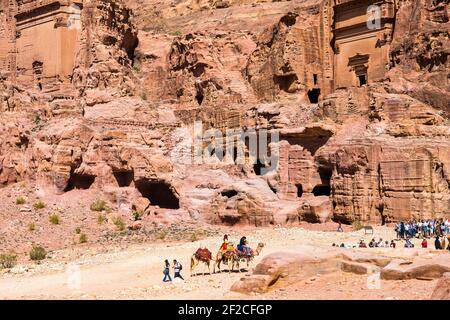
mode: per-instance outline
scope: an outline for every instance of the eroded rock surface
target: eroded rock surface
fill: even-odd
[[[0,1],[0,185],[8,187],[20,181],[42,198],[82,191],[108,200],[111,211],[132,217],[133,211],[144,211],[151,221],[167,222],[185,220],[192,222],[264,226],[305,221],[316,223],[339,220],[347,224],[356,220],[381,224],[407,219],[448,218],[450,205],[449,46],[447,1],[380,1],[383,17],[381,29],[364,29],[364,40],[353,35],[362,25],[353,21],[366,21],[369,1],[296,0],[275,2],[238,0],[216,1],[167,1],[147,0],[81,1]],[[222,133],[232,129],[277,132],[280,138],[261,143],[277,156],[276,165],[266,156],[250,151],[247,141],[241,141],[242,153],[225,148],[223,140],[203,137],[200,161],[194,159],[196,137],[210,128]],[[64,46],[55,46],[52,39],[64,39]],[[45,12],[55,14],[55,20],[45,20]],[[353,15],[354,20],[341,19],[347,14]],[[273,165],[275,170],[264,172]]]
[[[443,275],[447,273],[450,267],[450,260],[447,253],[434,253],[422,252],[413,250],[408,257],[386,248],[379,252],[366,252],[350,249],[314,247],[305,245],[294,249],[274,253],[267,256],[255,267],[251,275],[242,278],[232,286],[231,290],[247,294],[258,293],[264,293],[272,289],[284,287],[328,273],[347,272],[362,275],[375,275],[384,280],[407,280],[414,279],[429,280],[442,278],[433,296],[437,299],[445,294],[444,285],[448,279]]]

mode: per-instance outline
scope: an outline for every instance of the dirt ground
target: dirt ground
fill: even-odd
[[[190,257],[198,247],[207,247],[214,253],[218,250],[223,236],[213,236],[205,239],[192,242],[165,242],[134,244],[98,244],[74,247],[52,252],[50,258],[39,264],[24,262],[9,271],[0,273],[0,299],[199,299],[429,299],[437,280],[427,281],[423,280],[389,281],[382,280],[379,289],[368,289],[366,276],[342,273],[320,275],[284,288],[275,288],[265,294],[248,296],[229,291],[232,284],[247,273],[227,272],[190,277],[189,272]],[[329,246],[334,243],[356,244],[359,239],[365,239],[368,243],[372,237],[390,240],[396,237],[391,227],[375,227],[374,235],[364,235],[364,230],[339,233],[333,231],[335,226],[331,224],[319,227],[326,231],[319,231],[318,225],[287,228],[242,229],[229,233],[231,240],[237,242],[241,235],[246,235],[252,246],[256,247],[257,243],[262,242],[266,244],[260,256],[255,258],[255,265],[267,254],[303,244],[309,244],[317,246]],[[171,283],[162,283],[163,261],[166,259],[178,259],[183,265],[183,274],[185,281],[175,281]],[[388,255],[411,256],[414,250],[430,250],[400,248],[401,244],[395,249],[358,249],[362,250],[376,250]],[[200,267],[197,272],[208,271]],[[420,240],[415,240],[417,247]]]

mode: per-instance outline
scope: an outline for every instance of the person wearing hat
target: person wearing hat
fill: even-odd
[[[223,238],[223,242],[219,250],[222,254],[226,253],[226,252],[228,248],[228,243],[229,243],[228,239],[228,235],[226,233]]]

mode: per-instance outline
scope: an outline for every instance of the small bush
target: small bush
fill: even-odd
[[[199,240],[199,239],[196,233],[193,233],[191,236],[191,242],[195,242],[195,241]]]
[[[104,200],[98,199],[93,203],[91,204],[90,209],[93,211],[99,212],[104,211],[107,209],[106,202]]]
[[[9,252],[11,253],[0,254],[0,269],[8,269],[12,268],[16,265],[17,259],[17,255],[13,252]]]
[[[195,242],[196,241],[204,238],[204,234],[203,231],[196,231],[191,234],[191,242]]]
[[[46,207],[45,203],[42,201],[41,200],[37,201],[34,205],[34,208],[37,210],[42,209]]]
[[[82,243],[86,243],[88,241],[87,236],[86,234],[82,233],[81,235],[80,233],[79,242]]]
[[[145,213],[143,210],[138,210],[133,212],[133,216],[135,221],[141,220]]]
[[[106,219],[106,217],[100,214],[99,214],[97,218],[97,222],[100,226],[101,225],[104,223],[105,223]]]
[[[80,234],[81,232],[81,228],[79,227],[78,226],[75,230],[76,234]]]
[[[125,229],[125,223],[121,217],[114,217],[116,218],[112,218],[114,219],[112,220],[117,229],[117,230],[122,231]]]
[[[37,246],[33,245],[32,249],[30,252],[30,259],[34,261],[40,261],[45,259],[47,254],[46,250],[41,246]]]
[[[179,30],[175,31],[174,31],[169,34],[173,36],[176,37],[180,37],[182,35],[181,31],[177,31]]]
[[[57,225],[61,224],[60,223],[60,219],[58,215],[57,214],[53,214],[49,216],[49,220],[52,224]]]
[[[352,225],[353,229],[357,231],[361,230],[363,228],[363,224],[359,221],[357,220],[353,222]]]
[[[28,231],[35,231],[36,229],[36,225],[34,223],[30,223],[29,225],[28,223]]]
[[[157,235],[157,238],[161,240],[164,240],[166,237],[168,233],[166,230],[164,230],[160,231]]]
[[[16,204],[18,205],[22,205],[26,203],[24,202],[26,202],[24,197],[21,196],[16,199]]]

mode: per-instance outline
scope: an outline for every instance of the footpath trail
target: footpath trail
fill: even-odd
[[[324,277],[302,289],[301,284],[260,296],[244,296],[229,290],[233,283],[239,280],[246,273],[232,273],[224,272],[216,274],[190,277],[189,273],[190,257],[198,247],[207,247],[215,254],[221,242],[221,237],[212,237],[200,241],[184,243],[160,243],[131,245],[126,249],[107,248],[106,252],[98,252],[94,250],[92,254],[83,254],[77,258],[68,258],[65,252],[57,252],[56,257],[35,268],[28,266],[31,271],[16,273],[7,273],[0,276],[0,299],[247,299],[302,298],[306,299],[329,298],[360,298],[362,291],[365,297],[381,298],[389,298],[389,292],[367,292],[364,288],[365,280],[363,276],[347,275],[331,275]],[[266,244],[261,256],[255,258],[255,265],[267,254],[303,244],[310,244],[318,246],[329,246],[334,242],[356,243],[362,237],[368,242],[373,235],[364,236],[363,231],[341,233],[306,230],[301,228],[276,228],[272,229],[261,229],[245,234],[254,248],[259,241]],[[166,259],[178,259],[183,265],[182,273],[186,281],[176,281],[172,283],[162,283],[163,261]],[[393,231],[383,226],[375,229],[375,238],[392,239]],[[387,283],[384,289],[401,298],[403,290],[402,284]],[[416,291],[431,290],[435,281],[421,281]],[[362,288],[356,296],[347,293],[356,290],[355,285]],[[427,298],[420,294],[409,298]],[[412,285],[412,282],[406,282],[404,286]],[[205,271],[200,265],[198,272]]]

